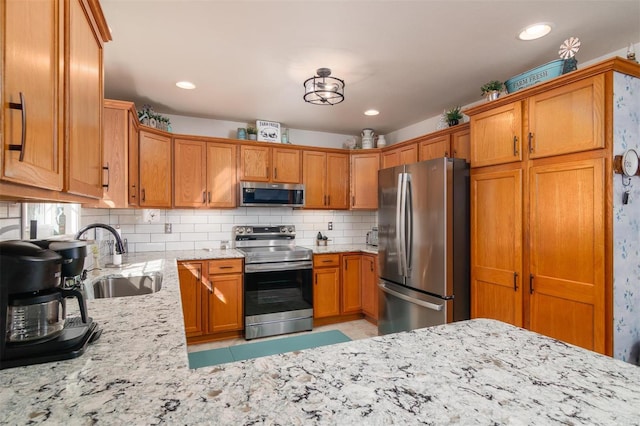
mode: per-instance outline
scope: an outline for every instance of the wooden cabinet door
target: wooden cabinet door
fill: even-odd
[[[101,38],[89,19],[90,11],[86,10],[84,1],[72,0],[65,3],[69,6],[68,25],[68,47],[65,82],[68,91],[67,122],[67,129],[66,184],[66,192],[100,198],[103,192],[102,181],[103,164],[102,159],[103,66],[103,47]]]
[[[64,137],[63,114],[64,90],[62,69],[60,65],[63,58],[64,35],[58,17],[63,12],[64,2],[51,0],[47,1],[2,1],[4,11],[2,25],[3,38],[2,51],[3,58],[2,65],[3,138],[1,171],[3,180],[54,190],[63,190],[63,159]],[[20,93],[24,99],[24,105],[21,105]],[[26,132],[22,131],[23,122],[26,126]]]
[[[471,176],[471,318],[492,318],[518,326],[523,326],[522,227],[522,172],[519,167],[504,171],[497,171],[473,169]]]
[[[243,287],[242,274],[221,274],[219,275],[210,275],[209,280],[212,287],[212,291],[208,293],[208,333],[214,333],[228,331],[235,331],[243,329]]]
[[[361,292],[362,310],[364,314],[373,319],[378,320],[378,287],[377,264],[377,255],[362,254],[361,275],[361,284],[362,282]]]
[[[605,328],[611,326],[605,324],[605,232],[604,195],[605,175],[604,158],[535,166],[530,169],[529,181],[530,225],[530,330],[601,353],[605,353]]]
[[[418,161],[418,148],[415,144],[411,144],[394,149],[386,152],[382,154],[382,168],[386,168],[393,167],[400,165],[409,164],[414,163]]]
[[[240,150],[240,162],[239,179],[242,181],[251,181],[268,182],[270,178],[270,171],[271,163],[270,159],[271,155],[271,150],[267,147],[248,145],[241,145]]]
[[[96,206],[111,208],[125,208],[129,207],[128,180],[129,170],[128,159],[129,127],[129,111],[127,107],[119,107],[115,104],[105,101],[105,106],[103,112],[103,163],[107,169],[104,178],[103,195]]]
[[[362,308],[361,293],[361,254],[356,255],[346,255],[342,256],[342,300],[341,313],[345,314],[361,312]]]
[[[537,158],[596,149],[604,147],[605,141],[604,115],[605,111],[605,92],[604,73],[599,75],[533,96],[528,100],[529,116],[529,136],[530,140],[529,153],[529,158]]]
[[[129,131],[128,146],[129,184],[128,194],[129,200],[129,204],[132,206],[139,206],[139,143],[138,122],[133,112],[129,111],[128,118],[129,122],[128,133]]]
[[[470,121],[471,133],[471,167],[476,167],[522,161],[522,109],[521,102],[519,101],[480,113],[471,117]]]
[[[420,143],[420,161],[430,160],[435,158],[448,157],[450,156],[450,135],[443,135],[438,137],[425,140]]]
[[[456,132],[451,135],[451,147],[452,153],[454,158],[458,158],[466,160],[468,163],[470,160],[470,129],[460,131]]]
[[[326,183],[327,193],[327,206],[331,209],[348,209],[349,205],[349,158],[348,154],[332,153],[327,153]]]
[[[314,288],[313,292],[314,318],[319,318],[335,316],[340,314],[340,267],[330,267],[328,268],[314,268]]]
[[[169,137],[145,131],[140,131],[139,139],[140,177],[140,207],[171,207],[172,179],[171,140]]]
[[[392,150],[381,153],[381,169],[389,168],[394,167],[400,165],[400,153],[396,150]]]
[[[207,143],[206,170],[207,205],[211,208],[231,208],[236,207],[237,203],[236,161],[236,146],[233,144],[217,143]]]
[[[378,182],[379,154],[375,153],[366,153],[364,154],[353,154],[351,157],[351,202],[350,209],[378,209]]]
[[[207,201],[206,184],[207,178],[207,142],[199,141],[180,139],[174,139],[174,207],[207,207]]]
[[[302,183],[301,157],[301,150],[295,149],[273,148],[272,156],[273,164],[272,181],[280,183]]]
[[[305,150],[303,153],[303,182],[305,185],[305,208],[325,208],[327,203],[327,193],[326,189],[327,173],[327,167],[326,162],[327,156],[325,152],[317,151],[309,151]]]
[[[203,285],[201,281],[202,278],[203,266],[202,262],[178,262],[178,272],[183,314],[185,329],[187,337],[200,336],[204,334],[203,309],[202,291]]]

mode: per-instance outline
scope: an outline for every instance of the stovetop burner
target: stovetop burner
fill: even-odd
[[[234,238],[235,248],[240,251],[245,255],[245,264],[258,263],[299,261],[312,259],[312,250],[295,246],[295,225],[259,226],[242,225],[233,227],[232,231]]]

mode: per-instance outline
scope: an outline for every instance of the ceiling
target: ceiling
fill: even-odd
[[[557,59],[560,44],[569,37],[579,37],[582,45],[577,55],[578,65],[640,41],[640,0],[595,1],[591,0],[539,1],[512,0],[508,1],[310,1],[118,0],[100,0],[114,40],[105,46],[105,97],[134,101],[138,108],[148,103],[161,113],[246,122],[262,119],[280,122],[286,127],[344,134],[359,134],[361,128],[372,127],[379,133],[387,133],[440,114],[445,108],[480,101],[480,87],[490,80],[505,80],[541,64]],[[331,68],[332,75],[345,81],[345,101],[335,106],[311,105],[303,101],[303,82],[321,67]],[[524,26],[541,21],[553,23],[551,35],[535,41],[520,41],[515,37]],[[196,84],[196,90],[178,89],[174,83],[185,79]],[[371,117],[362,114],[368,108],[380,110],[379,116]]]

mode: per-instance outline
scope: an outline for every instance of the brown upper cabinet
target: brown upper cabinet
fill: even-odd
[[[5,142],[2,154],[2,181],[37,187],[43,199],[64,199],[60,192],[98,198],[102,195],[102,131],[101,126],[103,79],[103,43],[110,40],[110,34],[98,1],[79,0],[61,1],[48,0],[39,2],[23,1],[3,2],[3,58],[1,80],[3,101],[7,107],[3,109],[3,138]],[[3,187],[3,195],[14,195],[18,198],[27,191],[18,187]],[[39,194],[30,192],[30,196],[35,197]]]
[[[159,207],[170,208],[172,204],[172,149],[171,138],[167,136],[162,132],[144,129],[139,132],[139,180],[140,184],[139,197],[139,207]]]
[[[273,148],[261,145],[250,145],[246,144],[240,146],[240,157],[239,180],[244,181],[288,183],[301,183],[302,179],[301,162],[301,151],[296,148]]]
[[[604,112],[605,106],[604,75],[600,74],[550,90],[537,93],[525,99],[520,100],[472,115],[471,120],[471,166],[476,167],[522,161],[524,152],[527,157],[532,159],[604,148]],[[529,119],[523,122],[525,116]]]
[[[302,181],[305,185],[305,208],[326,209],[347,209],[349,206],[348,198],[349,194],[349,158],[348,154],[329,152],[304,150],[303,155],[302,169],[303,171],[303,179]]]
[[[453,154],[453,158],[458,158],[466,160],[466,162],[470,162],[470,128],[468,124],[464,129],[455,132],[451,134],[451,151]]]
[[[420,141],[419,146],[419,160],[421,161],[450,156],[450,134],[435,136]]]
[[[229,143],[220,143],[186,139],[174,139],[174,207],[212,208],[231,208],[236,206],[236,145]]]
[[[371,153],[360,153],[351,155],[351,177],[350,181],[351,189],[351,200],[350,209],[378,209],[378,173],[380,161],[380,155],[376,152]]]
[[[414,163],[418,161],[418,149],[416,143],[405,145],[387,150],[385,149],[381,155],[382,161],[381,169],[388,168],[406,164]]]

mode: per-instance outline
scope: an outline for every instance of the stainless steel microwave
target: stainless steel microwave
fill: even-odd
[[[266,183],[262,182],[240,182],[240,206],[275,206],[298,207],[304,207],[305,203],[305,184],[299,184]]]

